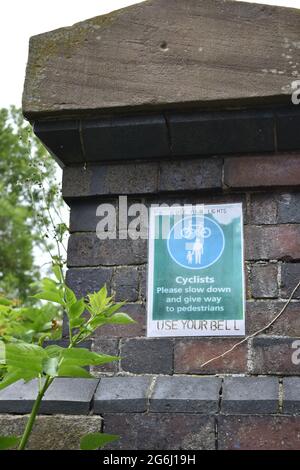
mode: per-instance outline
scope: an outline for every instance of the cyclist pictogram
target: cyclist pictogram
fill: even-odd
[[[184,267],[192,269],[203,269],[215,263],[220,257],[224,249],[225,241],[223,231],[219,225],[215,221],[208,217],[204,216],[200,218],[195,216],[189,216],[176,223],[170,231],[168,239],[168,250],[170,255],[176,263]]]

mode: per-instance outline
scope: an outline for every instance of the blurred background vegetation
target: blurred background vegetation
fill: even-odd
[[[30,296],[34,289],[34,284],[40,279],[42,268],[51,266],[51,258],[46,254],[55,247],[51,245],[53,238],[53,224],[50,219],[55,220],[56,230],[64,232],[64,223],[61,213],[63,203],[60,193],[60,175],[57,165],[39,141],[34,136],[30,125],[23,119],[21,111],[14,107],[0,109],[0,254],[0,296],[4,296],[17,299],[23,303],[30,302]]]

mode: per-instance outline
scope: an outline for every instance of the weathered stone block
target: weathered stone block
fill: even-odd
[[[95,234],[91,233],[85,233],[83,234],[74,234],[70,236],[68,246],[68,266],[71,267],[97,266],[102,265],[107,266],[133,264],[142,264],[146,262],[147,254],[147,240],[137,239],[139,240],[122,239],[108,240],[99,240]]]
[[[94,411],[96,414],[111,413],[124,413],[143,412],[147,410],[148,397],[151,381],[151,377],[134,377],[118,376],[120,377],[102,378],[95,394],[94,401]]]
[[[97,432],[101,432],[102,424],[102,418],[99,416],[75,416],[56,415],[54,416],[38,416],[27,447],[30,450],[79,450],[80,440],[85,434]],[[0,415],[0,427],[2,435],[21,435],[27,423],[28,416],[18,416]]]
[[[221,405],[221,412],[229,414],[261,414],[274,413],[278,412],[279,402],[279,383],[277,378],[271,377],[225,377],[223,385],[223,391]]]
[[[296,450],[300,449],[300,443],[299,439],[300,429],[300,416],[296,417],[278,416],[220,416],[218,419],[218,442],[220,450]]]
[[[200,338],[194,339],[187,338],[175,340],[174,363],[175,373],[186,374],[205,374],[228,373],[241,373],[247,371],[247,346],[245,343],[235,349],[232,353],[210,363],[203,367],[201,367],[203,363],[223,353],[237,343],[239,339],[225,338]]]
[[[85,379],[57,378],[50,386],[45,395],[40,408],[40,412],[46,414],[54,414],[58,413],[71,414],[88,414],[91,402],[98,383],[98,379]],[[20,381],[0,391],[0,412],[5,413],[28,413],[30,412],[38,392],[38,383],[36,379],[27,383]]]
[[[174,376],[172,377],[158,377],[156,381],[154,390],[150,400],[150,411],[159,412],[172,412],[195,413],[203,413],[207,414],[216,413],[218,410],[219,398],[219,394],[221,386],[221,379],[210,377],[200,377],[202,378],[190,377]]]
[[[109,449],[130,450],[144,450],[148,449],[153,450],[211,450],[215,449],[214,417],[196,414],[174,413],[152,413],[146,414],[136,413],[130,414],[104,414],[104,432],[116,434],[120,434],[120,429],[126,430],[120,435],[120,440],[110,444],[105,448]]]
[[[277,284],[278,269],[277,264],[256,264],[251,267],[250,277],[251,291],[253,298],[278,298],[278,282]]]
[[[121,340],[121,366],[124,371],[140,374],[173,374],[173,342],[171,338],[156,339],[142,338],[134,339]]]

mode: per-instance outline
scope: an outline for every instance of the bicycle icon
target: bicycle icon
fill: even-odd
[[[189,222],[188,226],[181,229],[181,237],[190,240],[196,238],[201,238],[199,239],[208,238],[211,236],[211,229],[207,227],[200,226],[191,222]]]

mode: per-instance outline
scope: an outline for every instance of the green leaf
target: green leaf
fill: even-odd
[[[105,285],[98,291],[88,295],[89,305],[89,311],[94,315],[96,315],[102,312],[102,311],[105,307],[108,299],[107,296],[107,292],[106,285]]]
[[[87,349],[83,348],[71,348],[69,349],[61,349],[61,357],[69,364],[75,364],[79,366],[100,365],[120,359],[116,356],[113,356],[92,352]]]
[[[42,281],[43,290],[46,291],[50,291],[57,292],[57,291],[59,287],[57,283],[51,279],[49,278],[43,278]]]
[[[119,436],[102,433],[89,433],[91,434],[87,434],[81,438],[80,443],[80,449],[83,450],[96,450],[100,448],[101,448],[108,443],[112,442],[119,439]]]
[[[125,313],[120,312],[118,313],[117,313],[107,319],[107,323],[118,324],[127,324],[136,323],[136,321],[132,319],[129,315]]]
[[[77,302],[77,299],[75,294],[69,287],[65,286],[65,294],[66,302],[68,306],[71,306]]]
[[[0,382],[0,390],[1,390],[22,379],[26,382],[35,378],[39,375],[37,372],[31,372],[25,371],[22,369],[14,369],[10,370],[10,368],[6,373],[3,378]]]
[[[16,447],[19,443],[20,439],[20,437],[16,436],[0,436],[0,450],[5,450]]]
[[[58,372],[58,376],[63,377],[73,377],[78,378],[76,377],[85,378],[93,378],[93,377],[88,371],[81,367],[77,365],[71,365],[62,363],[62,364],[59,368]]]
[[[50,357],[43,361],[43,371],[44,373],[50,375],[48,376],[54,377],[58,375],[58,370],[59,358],[57,357]]]
[[[81,298],[70,306],[69,311],[69,318],[73,319],[78,317],[81,316],[85,309],[85,305],[84,298]]]
[[[42,372],[42,364],[43,360],[47,357],[45,350],[41,347],[36,345],[22,342],[16,343],[6,343],[6,354],[5,361],[8,366],[26,370],[38,372]]]
[[[84,324],[85,320],[84,318],[80,317],[81,318],[77,318],[71,319],[69,320],[70,326],[73,330],[73,328],[78,328],[82,326]]]
[[[52,266],[52,270],[57,280],[61,283],[63,282],[63,279],[61,269],[59,265],[57,264],[53,264]]]
[[[58,292],[54,292],[49,290],[45,291],[42,291],[32,296],[37,299],[51,301],[57,303],[61,305],[64,305],[64,302],[61,296]]]

